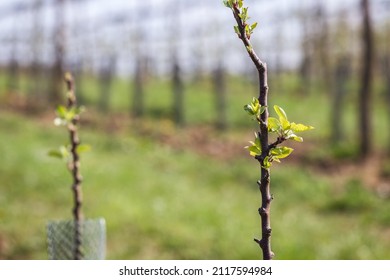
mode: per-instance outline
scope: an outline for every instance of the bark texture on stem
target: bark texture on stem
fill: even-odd
[[[258,72],[259,84],[259,94],[258,98],[260,105],[265,107],[265,111],[261,114],[259,122],[260,123],[258,135],[260,139],[262,151],[261,156],[257,158],[260,164],[260,179],[258,183],[261,194],[261,206],[258,210],[261,220],[261,227],[262,235],[261,239],[253,239],[260,247],[262,251],[264,260],[269,260],[273,258],[274,254],[271,249],[271,234],[270,209],[272,198],[270,191],[270,174],[269,169],[263,167],[263,161],[268,155],[270,148],[268,142],[268,126],[267,128],[268,120],[268,92],[267,69],[266,63],[262,62],[254,51],[249,38],[245,30],[246,23],[240,16],[240,10],[236,4],[233,4],[232,11],[237,24],[239,33],[238,35],[245,47]]]
[[[70,140],[71,146],[71,155],[70,170],[72,174],[73,180],[72,187],[74,202],[73,212],[74,224],[74,240],[75,244],[74,249],[73,256],[76,261],[82,259],[82,251],[81,253],[82,239],[81,224],[83,219],[81,211],[82,203],[82,194],[81,187],[82,177],[80,173],[80,158],[77,149],[80,143],[78,135],[77,127],[79,119],[79,115],[77,113],[68,126]],[[77,102],[75,92],[75,87],[73,78],[68,72],[65,77],[67,88],[67,104],[68,110],[72,109],[77,107]]]

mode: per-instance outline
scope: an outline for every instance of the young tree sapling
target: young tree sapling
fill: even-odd
[[[78,134],[78,126],[80,118],[80,114],[84,111],[84,108],[77,105],[77,101],[75,91],[74,79],[70,73],[66,73],[65,78],[67,89],[67,106],[59,105],[56,111],[57,116],[54,121],[55,125],[60,126],[64,126],[67,128],[69,135],[69,144],[62,146],[58,149],[49,151],[49,155],[55,157],[60,158],[66,161],[68,168],[72,175],[73,182],[71,187],[73,194],[74,205],[72,210],[74,223],[74,249],[73,256],[75,260],[79,260],[83,257],[81,249],[82,243],[82,237],[81,226],[83,219],[81,208],[82,206],[82,192],[81,188],[82,178],[80,171],[80,153],[90,150],[90,146],[85,144],[81,144]]]
[[[267,65],[257,55],[254,50],[250,40],[252,34],[257,26],[257,22],[249,25],[248,7],[244,7],[244,0],[223,0],[224,5],[232,10],[234,18],[237,24],[234,27],[235,32],[243,43],[248,53],[258,72],[259,82],[259,94],[258,98],[253,98],[252,102],[244,106],[244,110],[259,124],[259,130],[255,134],[255,140],[250,142],[251,145],[246,147],[251,155],[260,163],[261,179],[257,182],[261,193],[261,205],[258,211],[261,218],[261,222],[262,238],[253,240],[260,246],[262,251],[264,260],[269,260],[273,258],[274,254],[271,249],[270,205],[273,198],[270,191],[270,168],[273,162],[278,162],[292,153],[293,148],[279,145],[288,140],[292,140],[302,142],[303,140],[297,133],[313,129],[313,127],[295,123],[289,121],[285,112],[281,107],[275,105],[274,108],[278,118],[269,117],[268,106],[268,96]],[[274,142],[269,143],[269,133],[277,134]]]

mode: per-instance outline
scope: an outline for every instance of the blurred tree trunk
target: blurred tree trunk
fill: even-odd
[[[172,110],[171,108],[173,122],[178,126],[184,126],[185,122],[184,109],[184,88],[179,58],[182,46],[181,47],[182,18],[183,12],[182,1],[178,0],[174,0],[172,1],[168,1],[167,5],[165,6],[167,15],[165,24],[168,31],[168,43],[171,60],[171,79],[172,101]]]
[[[65,49],[65,0],[56,0],[54,10],[55,8],[55,15],[56,17],[53,37],[54,49],[54,62],[52,68],[52,73],[51,84],[49,94],[49,102],[53,104],[61,103],[62,98],[63,86],[64,61]]]
[[[7,92],[11,93],[15,92],[19,90],[19,64],[16,57],[15,50],[17,48],[14,48],[11,55],[11,60],[9,61],[8,68],[7,88]]]
[[[346,85],[348,80],[350,76],[351,71],[350,58],[347,56],[343,56],[338,62],[334,74],[333,99],[333,104],[331,114],[332,131],[331,140],[332,144],[335,145],[339,144],[344,138],[343,130],[344,131],[343,119],[342,114],[345,107],[345,97],[347,92]]]
[[[300,73],[303,86],[301,89],[303,94],[310,94],[314,84],[319,84],[316,82],[320,81],[322,86],[326,91],[330,89],[328,84],[331,84],[332,77],[330,69],[329,56],[330,58],[329,37],[329,31],[326,11],[324,7],[324,0],[317,0],[315,4],[304,10],[301,10],[299,16],[301,22],[302,34],[302,58],[300,68]]]
[[[136,67],[133,82],[134,89],[133,87],[132,104],[132,108],[131,113],[133,117],[138,118],[142,117],[144,114],[144,85],[143,87],[144,81],[144,58],[138,55],[136,63]]]
[[[371,119],[371,93],[373,61],[373,54],[374,50],[373,45],[373,36],[371,19],[370,14],[370,0],[361,0],[362,26],[362,63],[363,63],[361,71],[361,85],[359,97],[359,108],[358,112],[359,116],[360,148],[360,156],[364,158],[368,156],[372,148]]]
[[[148,62],[149,56],[152,52],[148,48],[148,42],[146,36],[148,32],[144,23],[150,16],[152,6],[149,0],[143,0],[136,6],[136,10],[134,11],[133,26],[134,33],[132,35],[133,49],[131,54],[134,58],[135,62],[135,69],[133,77],[133,86],[131,100],[130,115],[135,118],[142,118],[145,113],[145,87],[148,71]]]
[[[276,31],[274,35],[273,44],[274,58],[274,62],[275,68],[273,72],[272,70],[272,75],[271,82],[273,85],[274,90],[277,92],[284,92],[284,88],[283,86],[284,82],[284,78],[283,73],[284,72],[283,65],[282,61],[283,61],[282,55],[284,51],[283,49],[284,43],[284,39],[283,22],[279,20],[278,20],[275,27]],[[278,15],[278,18],[282,18],[284,16],[282,15]],[[270,68],[269,71],[271,70]]]
[[[173,60],[172,75],[172,79],[173,101],[173,119],[176,125],[181,126],[183,126],[185,122],[184,115],[184,88],[182,79],[180,66],[177,58],[175,57]]]
[[[217,120],[216,121],[216,128],[219,130],[226,130],[227,126],[226,101],[226,88],[225,83],[226,85],[224,66],[220,63],[219,63],[214,72],[214,81],[215,103],[215,107]]]
[[[115,74],[116,63],[116,59],[115,55],[111,55],[108,60],[109,61],[105,62],[102,68],[100,75],[100,91],[99,110],[100,110],[105,113],[109,111],[110,97],[110,91],[112,83],[113,78]]]
[[[42,45],[42,13],[41,15],[42,7],[42,0],[35,0],[32,6],[32,12],[33,16],[31,38],[31,51],[32,61],[29,70],[28,106],[34,106],[38,105],[38,101],[42,100],[43,96],[42,78],[41,74],[42,66],[40,62],[40,58]]]
[[[330,90],[329,86],[332,78],[330,68],[330,57],[329,52],[330,50],[328,42],[329,40],[329,29],[328,27],[326,11],[325,12],[323,1],[319,1],[316,5],[315,10],[315,18],[312,20],[315,25],[315,30],[314,32],[315,36],[314,49],[316,62],[316,66],[322,79],[325,90]]]
[[[311,90],[312,72],[312,65],[311,48],[311,44],[310,40],[311,40],[308,29],[309,21],[307,17],[304,12],[300,15],[301,19],[303,32],[302,43],[301,44],[302,50],[302,58],[300,66],[299,71],[301,78],[303,84],[301,88],[301,92],[305,95],[309,94]]]
[[[76,61],[74,64],[72,71],[73,74],[74,72],[74,81],[76,86],[77,84],[77,95],[78,103],[82,105],[83,104],[85,104],[86,100],[83,88],[83,84],[84,76],[83,78],[84,73],[83,68],[84,64],[82,59],[80,56],[80,60]]]
[[[386,73],[387,73],[387,94],[386,94],[388,114],[388,126],[389,126],[387,130],[388,132],[388,148],[387,146],[388,152],[389,157],[390,155],[390,55],[387,59],[388,69]]]
[[[17,51],[18,51],[18,40],[17,35],[18,31],[15,24],[14,24],[10,41],[12,48],[11,47],[10,59],[9,59],[6,71],[7,71],[6,82],[6,89],[5,89],[8,94],[12,94],[17,92],[19,89],[19,84],[20,80],[19,73],[20,75],[20,70]]]
[[[385,23],[382,36],[383,36],[382,42],[380,46],[380,54],[381,52],[379,64],[381,68],[383,80],[384,80],[384,101],[387,105],[388,121],[388,127],[387,132],[388,138],[387,145],[386,150],[387,148],[387,156],[390,160],[390,21],[388,17]],[[390,15],[390,0],[388,0],[383,2],[384,6],[387,11],[387,15]]]
[[[384,88],[385,101],[387,105],[388,113],[388,124],[389,126],[387,130],[388,132],[388,144],[387,151],[390,156],[390,53],[385,53],[387,54],[384,54],[380,61],[381,65],[381,69],[383,74],[383,78],[385,82],[385,90]]]

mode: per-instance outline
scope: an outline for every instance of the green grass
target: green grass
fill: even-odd
[[[107,221],[107,259],[257,259],[261,257],[259,249],[252,240],[260,234],[258,211],[260,196],[257,188],[258,166],[249,156],[226,161],[200,155],[191,150],[176,149],[136,133],[130,129],[115,134],[83,128],[82,139],[93,145],[93,151],[83,156],[82,165],[85,216],[89,218],[104,217]],[[333,186],[333,179],[297,166],[287,159],[285,163],[273,167],[271,188],[275,198],[272,207],[272,243],[277,259],[390,259],[390,245],[389,230],[390,220],[388,199],[377,197],[357,180],[351,180],[340,186]],[[47,151],[60,145],[67,139],[66,132],[49,124],[27,119],[14,114],[2,112],[0,118],[0,259],[47,259],[45,224],[50,220],[71,218],[71,206],[70,177],[63,162],[47,157]],[[276,80],[270,80],[270,113],[274,115],[272,105],[277,104],[286,110],[290,120],[317,127],[303,136],[312,148],[306,157],[313,160],[354,157],[357,145],[356,106],[357,84],[352,80],[343,118],[346,140],[337,147],[329,147],[331,102],[329,93],[319,86],[306,95],[302,93],[301,83],[295,75],[285,75],[281,84]],[[141,125],[150,133],[172,134],[178,132],[170,120],[171,96],[170,82],[166,80],[149,80],[145,87],[146,115]],[[245,144],[257,125],[249,120],[242,108],[256,93],[255,87],[242,78],[230,77],[227,86],[229,132],[225,135]],[[186,125],[193,126],[215,123],[213,87],[209,79],[198,83],[186,82],[185,99]],[[377,91],[374,96],[373,124],[375,147],[377,151],[388,145],[386,105]],[[128,80],[116,79],[113,84],[110,107],[112,112],[128,114],[132,85]],[[86,77],[79,88],[91,113],[99,98],[99,87],[95,77]],[[0,75],[1,85],[5,83],[4,75]],[[96,120],[105,116],[92,116]],[[390,169],[383,166],[383,173]],[[21,84],[27,84],[24,77]]]
[[[252,240],[260,234],[259,218],[257,213],[259,194],[256,183],[258,175],[258,165],[249,157],[239,157],[233,161],[223,161],[196,154],[190,150],[180,151],[155,141],[138,136],[130,130],[117,134],[109,134],[84,128],[81,134],[82,141],[92,144],[93,150],[83,156],[81,170],[84,177],[84,213],[87,218],[104,217],[107,223],[107,259],[260,259],[261,255],[258,247]],[[272,169],[272,188],[275,199],[272,205],[272,243],[277,259],[390,259],[390,240],[388,232],[390,221],[388,200],[382,199],[362,188],[359,182],[348,182],[341,192],[332,187],[331,180],[290,164],[287,162]],[[45,224],[52,219],[71,219],[71,206],[70,177],[63,162],[46,156],[48,150],[61,144],[67,139],[66,132],[49,124],[34,121],[4,111],[0,115],[0,259],[47,259]],[[360,203],[365,203],[363,207],[358,207]],[[292,116],[298,112],[291,111]]]

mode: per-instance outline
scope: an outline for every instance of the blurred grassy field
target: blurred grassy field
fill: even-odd
[[[177,129],[170,120],[171,94],[169,80],[149,80],[146,86],[146,117],[139,123],[131,122],[128,117],[132,85],[126,80],[117,78],[113,84],[109,114],[103,115],[94,109],[99,97],[99,89],[95,79],[88,77],[79,88],[89,109],[82,118],[86,121],[81,133],[82,140],[93,145],[93,150],[82,158],[84,209],[86,218],[104,217],[107,222],[107,259],[261,259],[260,250],[252,240],[260,235],[258,211],[260,196],[256,184],[259,174],[257,163],[248,156],[243,148],[252,137],[256,124],[250,121],[242,108],[256,93],[255,86],[240,78],[231,77],[227,83],[228,119],[229,130],[221,134],[209,129],[216,122],[213,104],[212,85],[209,80],[198,83],[186,82],[185,101],[186,122],[188,129]],[[353,157],[356,150],[357,127],[356,122],[356,84],[350,83],[343,122],[346,137],[339,147],[331,147],[328,142],[331,129],[329,123],[331,111],[330,94],[319,86],[310,94],[304,94],[296,76],[286,75],[282,84],[270,80],[270,106],[277,104],[285,108],[291,120],[312,125],[317,129],[304,135],[305,141],[289,159],[272,169],[272,191],[275,197],[272,207],[273,248],[277,259],[390,259],[390,208],[388,196],[380,196],[361,180],[359,171],[335,176],[319,163],[325,161],[337,170],[341,165],[335,159],[339,157]],[[0,259],[47,259],[45,224],[50,220],[71,218],[71,180],[64,163],[47,156],[47,151],[64,143],[67,138],[66,132],[52,125],[53,114],[30,117],[7,109],[0,112]],[[380,155],[388,145],[388,122],[380,84],[375,91],[373,116],[375,153]],[[23,89],[18,92],[0,95],[4,104],[15,96],[24,98]],[[21,77],[22,88],[28,89],[28,81]],[[210,149],[222,152],[208,153],[206,147]],[[306,152],[302,149],[306,144],[310,149]],[[4,76],[0,76],[1,84],[5,83]]]
[[[86,126],[82,128],[81,137],[83,141],[92,145],[94,150],[82,157],[82,166],[85,216],[89,218],[104,217],[107,222],[107,259],[261,259],[260,250],[252,240],[260,234],[259,218],[257,213],[259,194],[256,183],[259,175],[257,164],[243,152],[243,156],[227,160],[200,154],[191,149],[180,149],[134,132],[130,126],[124,130],[112,133]],[[288,160],[272,170],[272,191],[275,197],[272,207],[273,248],[277,259],[390,259],[390,207],[388,198],[382,198],[370,191],[357,179],[351,178],[338,185],[325,173],[312,172],[309,168],[302,168],[293,161]],[[45,224],[50,220],[71,218],[71,206],[70,177],[62,161],[47,157],[47,150],[62,144],[67,138],[66,132],[53,126],[50,120],[29,119],[8,111],[1,111],[0,116],[0,259],[47,259]],[[292,119],[314,125],[317,129],[307,141],[317,142],[327,134],[326,126],[327,120],[324,97],[308,97],[298,106],[286,106]],[[212,120],[209,110],[202,107],[202,97],[191,96],[194,105],[188,108],[188,119],[194,126],[200,115],[206,122]],[[240,105],[247,96],[242,96],[231,102],[238,112],[231,116],[238,125],[248,121]],[[247,125],[240,131],[231,131],[228,135],[241,135],[238,144],[244,146],[252,129]],[[274,98],[281,106],[292,103],[288,95]],[[119,111],[121,101],[112,101]],[[156,121],[154,126],[159,126],[164,122]]]
[[[332,90],[330,85],[326,88],[318,81],[314,80],[310,88],[305,88],[299,77],[294,73],[286,73],[279,76],[271,75],[269,103],[271,115],[273,112],[272,107],[275,103],[285,109],[292,120],[311,124],[317,128],[312,137],[320,140],[321,144],[327,145],[331,134]],[[217,116],[215,109],[215,96],[211,77],[206,77],[197,82],[188,79],[184,81],[184,92],[185,122],[188,126],[205,125],[215,125]],[[243,105],[249,103],[252,97],[257,95],[257,83],[243,77],[227,76],[226,83],[227,123],[232,132],[252,127],[256,129],[256,124],[249,121],[242,109]],[[143,120],[172,120],[172,88],[170,79],[158,79],[150,78],[144,83],[145,113]],[[372,108],[373,142],[376,150],[387,149],[390,137],[388,105],[386,99],[383,81],[378,78],[374,82]],[[359,89],[359,82],[352,78],[348,83],[342,117],[343,130],[345,137],[336,153],[341,149],[341,153],[351,153],[356,152],[356,145],[359,134],[358,130],[357,101]],[[127,79],[118,77],[113,79],[110,90],[110,94],[107,114],[118,113],[129,115],[132,102],[133,87],[132,82]],[[81,81],[76,86],[78,94],[83,96],[84,104],[90,109],[96,108],[100,97],[101,91],[98,77],[85,75],[76,79]],[[33,85],[26,75],[20,75],[18,82],[18,89],[7,95],[4,90],[0,92],[0,100],[6,104],[9,97],[28,97],[28,92]],[[0,87],[7,88],[7,75],[0,72]],[[39,87],[43,92],[49,89],[48,80],[42,80]]]

